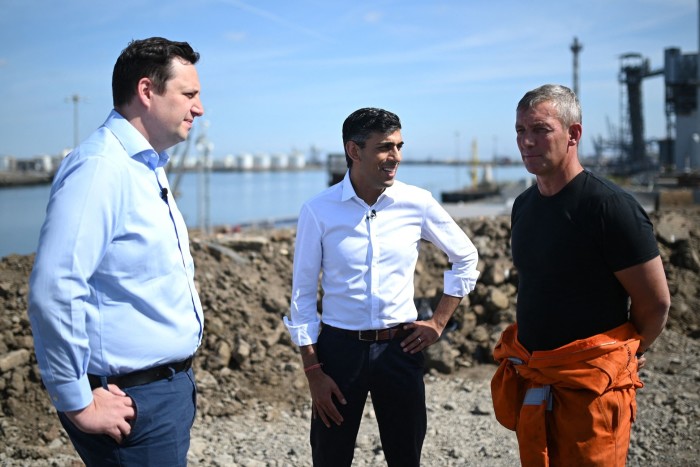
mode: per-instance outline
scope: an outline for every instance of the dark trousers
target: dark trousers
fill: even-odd
[[[107,435],[88,434],[79,430],[63,413],[59,412],[59,418],[78,453],[88,467],[97,466],[142,466],[183,467],[187,465],[187,454],[190,443],[190,430],[194,421],[196,410],[196,390],[193,370],[177,373],[173,377],[130,388],[122,388],[132,399],[136,407],[136,419],[132,426],[131,434],[120,445]]]
[[[347,400],[347,405],[336,404],[344,419],[340,426],[333,424],[328,429],[319,418],[312,419],[310,437],[314,467],[334,467],[351,466],[353,458],[356,439],[368,393],[371,397],[377,420],[383,451],[388,465],[398,467],[419,466],[422,447],[427,425],[424,379],[424,357],[422,353],[412,355],[404,352],[400,346],[401,339],[372,342],[361,341],[339,330],[327,327],[321,331],[317,345],[318,358],[323,364],[323,371],[333,378]]]

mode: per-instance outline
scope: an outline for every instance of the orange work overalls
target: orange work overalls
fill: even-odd
[[[494,357],[500,364],[491,382],[492,395],[496,418],[504,427],[516,431],[522,466],[624,466],[629,445],[631,425],[636,415],[635,390],[643,386],[638,376],[636,355],[640,337],[630,322],[614,329],[586,339],[582,339],[550,351],[536,351],[531,354],[517,341],[517,325],[513,324],[504,331],[494,351]]]

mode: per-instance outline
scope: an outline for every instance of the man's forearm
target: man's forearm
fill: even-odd
[[[638,352],[643,353],[650,348],[656,338],[660,335],[664,328],[667,320],[668,312],[668,308],[661,303],[655,310],[647,311],[643,313],[635,312],[634,307],[630,314],[632,323],[642,337]],[[639,319],[638,316],[643,316],[645,319]]]
[[[432,320],[439,328],[440,332],[442,332],[462,300],[462,297],[456,297],[444,294],[443,294],[436,308],[433,313]]]

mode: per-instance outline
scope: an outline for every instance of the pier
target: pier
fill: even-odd
[[[33,171],[0,171],[0,188],[5,187],[13,187],[26,186],[39,185],[51,183],[53,177],[53,173]]]

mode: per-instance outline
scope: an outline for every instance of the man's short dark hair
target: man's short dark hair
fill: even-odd
[[[349,115],[344,122],[342,127],[343,145],[350,141],[355,142],[359,147],[364,148],[365,142],[375,133],[386,135],[393,133],[401,129],[401,125],[399,117],[393,113],[382,109],[374,108],[362,108]],[[346,159],[348,168],[352,166],[352,160],[345,150]]]
[[[178,42],[159,37],[153,37],[141,40],[134,40],[122,51],[115,64],[112,79],[113,104],[115,108],[128,104],[136,94],[137,82],[146,76],[152,81],[156,94],[164,94],[167,82],[172,76],[172,60],[176,57],[186,62],[194,64],[199,60],[199,53],[195,52],[187,42]]]

